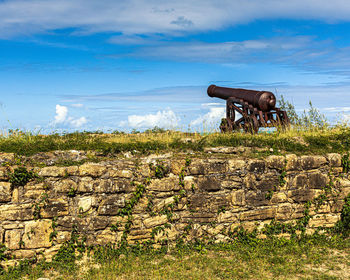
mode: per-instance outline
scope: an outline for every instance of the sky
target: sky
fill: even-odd
[[[116,131],[143,130],[157,126],[168,129],[187,130],[212,130],[218,127],[220,119],[225,115],[225,101],[207,96],[206,89],[211,83],[220,86],[271,91],[291,102],[299,113],[308,108],[310,100],[332,122],[350,120],[350,1],[346,0],[215,0],[189,0],[185,1],[143,0],[0,0],[0,130],[17,129],[41,133],[52,133],[60,131]]]

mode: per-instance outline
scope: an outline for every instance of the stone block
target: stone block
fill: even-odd
[[[8,204],[0,205],[0,221],[20,221],[29,220],[33,218],[32,209],[32,204],[28,203],[25,203],[21,204]]]
[[[109,177],[116,178],[123,178],[130,179],[133,177],[133,173],[131,172],[133,171],[120,169],[112,168],[108,170]]]
[[[11,201],[12,197],[11,187],[11,183],[7,182],[0,182],[0,202],[7,202]]]
[[[310,188],[318,189],[322,189],[326,187],[326,186],[329,181],[329,179],[327,175],[323,174],[319,171],[317,171],[308,174],[308,184]]]
[[[294,189],[296,190],[288,191],[288,197],[292,199],[296,202],[300,203],[301,202],[305,202],[310,201],[314,198],[315,194],[315,191],[310,189]]]
[[[98,182],[98,180],[95,180],[90,177],[81,177],[79,181],[77,187],[77,191],[80,193],[90,193],[94,192],[94,186],[95,182]]]
[[[327,164],[327,159],[323,156],[301,156],[300,160],[301,166],[302,169],[305,170],[315,169]]]
[[[221,188],[220,180],[212,176],[204,176],[206,177],[202,177],[198,178],[198,186],[199,190],[203,190],[208,192],[219,191]]]
[[[38,175],[44,177],[63,177],[67,175],[67,172],[66,167],[48,166],[50,167],[44,167],[39,171]]]
[[[5,243],[4,241],[5,246],[9,249],[14,250],[20,249],[21,245],[21,242],[22,230],[18,229],[13,229],[11,230],[6,230],[5,233]]]
[[[51,246],[50,237],[50,235],[53,230],[51,226],[53,221],[49,220],[39,220],[37,221],[31,221],[26,223],[25,225],[25,229],[23,237],[23,241],[25,245],[25,248],[29,249],[38,248],[47,248]]]
[[[233,190],[231,193],[231,204],[235,206],[242,206],[246,204],[245,199],[245,191],[243,190]]]
[[[238,222],[238,218],[237,213],[233,213],[229,211],[227,211],[219,213],[218,218],[217,218],[219,223],[234,223]]]
[[[120,195],[110,195],[109,197],[103,200],[102,201],[98,209],[98,214],[101,215],[105,215],[109,216],[118,214],[118,212],[125,204],[125,200],[124,196]]]
[[[100,177],[101,176],[107,172],[107,170],[106,166],[100,164],[90,163],[86,163],[79,166],[79,175],[82,176]]]
[[[160,216],[156,216],[148,218],[144,220],[143,221],[144,226],[147,228],[151,228],[165,224],[168,220],[166,215],[162,215]]]
[[[216,159],[208,159],[206,164],[205,167],[205,174],[222,174],[227,172],[227,164],[226,160]]]
[[[309,223],[309,226],[312,227],[333,227],[337,222],[340,218],[340,215],[338,214],[320,214],[322,215],[317,215],[313,216]]]
[[[245,160],[237,159],[229,159],[228,162],[228,172],[230,172],[243,171],[243,170],[246,165],[246,161]]]
[[[257,209],[249,211],[244,212],[240,214],[239,218],[241,221],[245,221],[260,220],[272,219],[276,217],[277,209],[278,208],[259,208],[261,209]]]
[[[44,206],[41,212],[41,216],[44,218],[50,218],[64,216],[69,214],[68,211],[68,200],[63,198],[57,198],[53,199],[49,199],[46,203],[45,208]]]
[[[292,214],[294,211],[292,204],[288,203],[283,203],[285,204],[278,205],[277,210],[276,219],[279,220],[288,220],[290,219]]]
[[[266,162],[262,160],[249,160],[248,163],[247,169],[249,172],[258,173],[264,173],[264,172],[266,168]]]
[[[258,191],[254,190],[255,191],[246,191],[245,196],[245,202],[248,207],[255,206],[253,207],[267,205],[271,202],[270,201],[266,199],[265,192]]]
[[[302,173],[303,174],[298,174],[294,176],[291,180],[289,180],[288,184],[288,188],[291,189],[299,189],[307,187],[308,183],[308,178],[306,174]]]
[[[186,161],[183,159],[179,160],[172,160],[170,164],[170,172],[174,174],[178,175],[182,172],[183,168],[185,168]]]
[[[76,191],[77,189],[77,183],[71,179],[61,179],[63,180],[58,180],[58,181],[53,183],[53,190],[57,192],[63,193],[67,193],[71,191],[72,189]]]
[[[286,164],[286,160],[285,157],[281,156],[271,155],[273,156],[268,156],[266,159],[267,167],[271,169],[283,170],[284,169]]]
[[[79,213],[85,213],[89,211],[95,204],[95,197],[91,196],[88,196],[84,197],[79,197],[78,200],[78,209]]]
[[[9,168],[5,167],[0,166],[0,180],[7,180],[8,178],[8,169]]]
[[[112,179],[99,179],[94,182],[94,192],[97,193],[114,193],[118,192],[118,189],[117,182],[116,182]]]
[[[271,203],[275,204],[280,203],[287,202],[288,198],[286,194],[283,192],[274,192],[270,201],[271,201]]]
[[[203,160],[197,159],[193,159],[189,167],[188,166],[189,174],[190,175],[204,175],[205,173],[205,165],[203,164]]]
[[[342,156],[340,154],[334,153],[330,153],[326,155],[327,160],[328,160],[330,168],[331,167],[341,167],[341,162]]]
[[[301,167],[300,164],[299,158],[294,154],[289,154],[287,155],[286,156],[286,171],[293,171],[300,170]]]
[[[178,176],[171,176],[169,177],[168,177],[160,179],[156,179],[152,180],[151,184],[148,186],[147,187],[148,190],[155,191],[163,192],[176,191],[180,190],[180,188]]]
[[[31,250],[16,250],[11,253],[11,256],[15,258],[16,259],[26,259],[33,258],[35,255],[36,254],[35,251]]]

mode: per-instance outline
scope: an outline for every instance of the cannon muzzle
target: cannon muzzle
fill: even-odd
[[[276,103],[276,99],[275,95],[271,92],[267,91],[259,91],[236,88],[219,87],[215,85],[210,85],[207,90],[208,95],[211,97],[215,97],[220,98],[226,100],[231,97],[236,99],[240,99],[265,112],[267,112],[275,108]]]

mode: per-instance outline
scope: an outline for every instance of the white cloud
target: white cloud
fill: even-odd
[[[79,117],[81,118],[73,119],[74,118],[69,119],[69,123],[74,127],[78,128],[82,126],[87,123],[87,119],[84,117]]]
[[[75,118],[68,116],[68,107],[57,104],[56,107],[56,114],[53,121],[52,125],[56,126],[57,125],[67,125],[76,128],[78,128],[82,126],[88,122],[86,118],[85,117]]]
[[[179,119],[176,115],[172,110],[167,110],[169,111],[159,111],[155,114],[139,115],[132,115],[128,116],[128,125],[133,128],[152,128],[156,126],[162,128],[175,128],[177,127],[179,123]],[[126,124],[123,120],[120,124],[122,126]]]
[[[210,108],[209,112],[204,115],[203,115],[192,121],[191,121],[190,125],[193,126],[202,126],[208,128],[215,127],[219,126],[216,124],[221,121],[221,119],[225,117],[225,107],[212,107],[214,108]]]
[[[171,33],[176,35],[182,32],[193,32],[209,30],[217,30],[232,25],[249,22],[261,19],[314,19],[328,22],[349,21],[350,17],[350,2],[346,0],[323,1],[317,0],[295,0],[291,1],[279,0],[252,0],[248,1],[236,0],[170,0],[166,1],[160,0],[134,0],[124,1],[106,0],[102,1],[90,0],[9,0],[0,2],[0,36],[11,36],[17,34],[31,35],[60,29],[75,28],[75,33],[82,34],[104,32],[120,32],[128,35],[133,34],[167,34]]]
[[[55,121],[53,121],[57,124],[65,122],[65,121],[67,117],[68,112],[68,108],[66,106],[62,106],[58,104],[56,106],[56,110]]]

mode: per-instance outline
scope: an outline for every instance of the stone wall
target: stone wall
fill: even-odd
[[[186,241],[197,239],[225,241],[234,229],[241,226],[248,230],[262,228],[273,220],[295,223],[305,215],[305,203],[311,201],[309,212],[311,218],[305,230],[310,233],[316,227],[331,227],[339,220],[344,198],[350,191],[350,181],[347,174],[342,174],[341,154],[329,154],[325,156],[270,156],[263,159],[248,159],[240,155],[232,154],[228,149],[212,148],[201,154],[134,156],[127,154],[118,158],[104,158],[82,152],[75,151],[40,154],[30,158],[20,158],[10,154],[0,155],[0,237],[15,259],[26,258],[42,253],[49,259],[71,235],[73,228],[85,239],[87,245],[114,243],[125,241],[129,243],[143,242],[150,240],[156,244],[167,242],[176,242],[181,238]],[[14,183],[13,173],[19,165],[25,165],[27,170],[31,170],[38,175],[25,184]],[[70,164],[72,166],[57,166]]]

